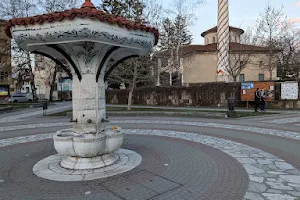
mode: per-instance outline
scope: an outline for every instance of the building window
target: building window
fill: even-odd
[[[216,43],[216,39],[217,38],[213,37],[213,43]]]
[[[8,72],[0,72],[0,81],[8,81]]]
[[[263,61],[260,61],[259,63],[259,67],[262,68],[263,66]]]
[[[239,82],[244,82],[245,80],[245,75],[244,74],[240,74],[239,77]]]
[[[229,40],[231,43],[232,38],[230,34],[229,36]]]
[[[264,74],[259,74],[259,81],[264,81]]]
[[[206,39],[207,43],[208,45],[209,43],[209,38]]]
[[[239,37],[235,36],[235,42],[238,43],[238,38]]]

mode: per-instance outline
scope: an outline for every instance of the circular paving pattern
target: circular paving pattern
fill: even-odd
[[[141,164],[132,170],[118,175],[100,179],[85,181],[59,182],[49,180],[36,176],[32,171],[33,166],[39,161],[55,153],[51,140],[40,141],[15,145],[10,148],[2,148],[0,154],[4,162],[0,162],[1,176],[4,182],[0,182],[0,193],[3,194],[0,199],[70,199],[103,199],[107,200],[120,199],[136,199],[140,200],[149,199],[189,199],[206,200],[211,199],[215,200],[220,199],[242,199],[244,196],[248,187],[248,179],[246,171],[240,163],[235,159],[217,149],[201,144],[179,139],[154,136],[126,136],[123,147],[136,152],[143,157]]]
[[[289,126],[277,126],[272,123],[285,124],[292,121],[296,123],[300,119],[299,115],[281,116],[285,118],[279,122],[268,121],[265,117],[261,119],[221,120],[191,119],[156,117],[123,117],[115,118],[109,122],[122,126],[127,136],[125,143],[122,148],[130,149],[141,155],[143,159],[140,165],[133,169],[124,173],[100,179],[62,182],[49,180],[36,176],[32,169],[36,163],[50,156],[56,154],[53,147],[52,134],[58,130],[70,127],[69,119],[32,117],[33,112],[25,112],[9,117],[14,114],[8,114],[0,119],[0,199],[34,199],[95,199],[99,200],[130,199],[142,200],[151,199],[175,199],[235,200],[298,200],[300,196],[300,156],[300,134],[298,124],[289,124]],[[84,170],[76,172],[82,177],[91,174],[91,171]],[[61,172],[58,166],[50,169],[65,174],[70,172]]]
[[[127,171],[131,170],[137,166],[142,162],[142,157],[137,153],[133,151],[125,149],[120,149],[114,153],[120,158],[117,162],[112,165],[105,167],[97,169],[89,170],[74,170],[66,169],[60,166],[60,163],[62,159],[62,156],[58,154],[50,156],[42,160],[35,164],[33,168],[33,172],[38,176],[49,180],[58,181],[84,181],[97,179],[104,178],[112,176],[123,173]]]

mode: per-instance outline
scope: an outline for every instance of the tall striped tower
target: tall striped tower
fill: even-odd
[[[229,81],[229,77],[226,69],[229,65],[229,59],[228,61],[229,55],[229,15],[228,0],[218,0],[218,22],[217,29],[218,52],[218,56],[217,77],[217,81],[223,81],[227,82]]]

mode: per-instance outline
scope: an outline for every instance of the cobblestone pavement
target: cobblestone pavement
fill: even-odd
[[[90,181],[72,182],[56,182],[40,178],[34,175],[32,169],[35,164],[46,157],[55,154],[51,137],[54,132],[61,129],[70,127],[69,118],[41,118],[37,110],[30,110],[19,115],[11,113],[0,118],[0,199],[142,199],[182,199],[229,200],[233,199],[266,200],[290,200],[300,198],[300,148],[298,119],[299,115],[295,113],[280,115],[276,118],[266,117],[232,120],[197,119],[160,117],[117,117],[111,118],[111,124],[118,124],[123,127],[127,136],[123,147],[138,152],[142,157],[142,163],[136,168],[123,174],[107,178]],[[62,104],[58,107],[52,107],[53,112],[57,110],[68,109],[68,105]]]

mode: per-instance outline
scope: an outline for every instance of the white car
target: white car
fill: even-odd
[[[13,94],[9,96],[8,96],[5,100],[11,103],[15,103],[26,102],[32,102],[32,99],[28,98],[25,94]]]

